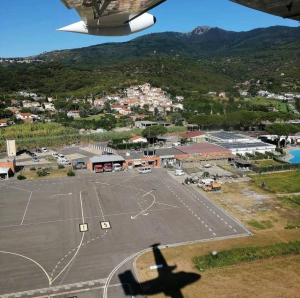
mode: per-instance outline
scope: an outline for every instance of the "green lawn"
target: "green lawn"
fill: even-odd
[[[265,183],[266,189],[270,189],[272,191],[276,193],[295,193],[300,192],[300,170],[293,170],[295,171],[290,171],[271,174],[257,175],[256,175],[252,177],[255,184],[260,187],[262,186],[262,183]]]
[[[287,105],[284,103],[280,103],[279,110],[281,112],[287,112]]]
[[[255,164],[257,163],[253,163],[254,166],[259,167],[266,167],[272,165],[281,165],[281,163],[279,163],[271,159],[267,160],[258,160],[257,162],[259,163]]]
[[[93,115],[89,117],[85,118],[75,118],[75,120],[84,120],[82,119],[87,120],[95,120],[97,121],[101,119],[101,117],[105,114],[100,114],[96,115]]]

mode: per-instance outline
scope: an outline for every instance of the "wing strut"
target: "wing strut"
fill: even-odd
[[[100,18],[111,2],[111,1],[115,1],[113,0],[102,0],[99,4],[97,0],[90,0],[92,1],[92,5],[95,10],[95,11],[98,16],[98,18]]]

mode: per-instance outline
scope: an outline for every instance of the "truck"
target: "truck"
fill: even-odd
[[[221,184],[217,183],[210,183],[212,184],[205,185],[201,188],[205,191],[208,192],[213,191],[217,191],[221,190]]]
[[[103,166],[101,165],[95,165],[94,169],[95,173],[103,173],[104,171]]]
[[[112,164],[110,163],[104,163],[103,167],[105,172],[112,172]]]
[[[78,158],[77,160],[73,162],[73,166],[75,170],[83,169],[87,169],[87,167],[85,163],[82,158]]]
[[[199,178],[195,176],[190,176],[185,179],[185,184],[189,185],[192,184],[197,184],[199,180]]]

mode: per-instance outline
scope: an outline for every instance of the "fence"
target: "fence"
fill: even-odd
[[[300,169],[300,164],[294,164],[290,163],[292,164],[273,165],[268,166],[264,167],[260,167],[252,166],[250,169],[255,172],[260,174],[263,173],[278,171],[290,170],[299,169]]]
[[[116,150],[115,150],[111,148],[104,147],[92,144],[89,144],[89,147],[95,150],[97,150],[101,152],[106,152],[112,154],[116,154]]]

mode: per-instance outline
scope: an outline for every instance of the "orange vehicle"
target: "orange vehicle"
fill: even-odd
[[[95,173],[100,173],[104,172],[103,166],[101,165],[95,165],[94,169],[95,171]]]
[[[203,186],[203,190],[207,192],[212,191],[217,191],[221,190],[221,184],[217,183],[210,183],[212,184],[205,185]]]

